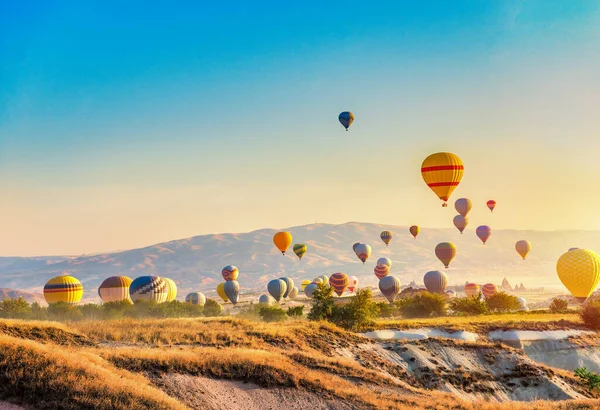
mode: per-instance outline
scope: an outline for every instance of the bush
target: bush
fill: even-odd
[[[462,314],[467,315],[479,315],[484,314],[488,312],[488,308],[486,303],[481,299],[481,294],[475,296],[469,297],[453,298],[449,300],[449,307],[453,312]]]
[[[355,295],[351,297],[347,303],[343,305],[335,305],[333,310],[332,321],[337,325],[353,331],[360,331],[368,326],[373,324],[379,313],[378,305],[372,299],[372,294],[370,288],[364,288],[356,291]]]
[[[104,310],[102,305],[101,305],[91,303],[83,305],[77,307],[80,311],[83,319],[92,320],[98,320],[103,318],[104,314]]]
[[[206,303],[205,303],[203,312],[205,317],[213,317],[222,315],[224,309],[222,305],[216,301],[212,299],[207,298]]]
[[[595,301],[584,304],[580,311],[580,315],[585,325],[589,328],[596,330],[600,330],[600,301]]]
[[[259,313],[260,309],[263,305],[251,303],[249,305],[242,307],[236,316],[237,318],[244,319],[257,322],[261,320],[261,317]]]
[[[510,295],[505,292],[499,292],[487,298],[486,297],[485,302],[489,310],[495,312],[501,312],[512,311],[520,309],[520,304],[516,296]]]
[[[446,298],[440,294],[422,293],[423,294],[418,294],[411,298],[400,299],[397,304],[402,315],[407,318],[415,318],[420,317],[424,318],[429,317],[441,316],[446,314]]]
[[[568,311],[568,301],[564,299],[559,298],[555,298],[552,302],[549,307],[549,311],[553,313],[564,313]]]
[[[302,317],[304,313],[303,311],[304,309],[304,305],[298,305],[300,306],[289,307],[286,312],[288,317]]]
[[[600,376],[587,370],[584,366],[583,368],[579,368],[575,370],[575,375],[581,379],[581,381],[587,384],[588,388],[591,392],[596,389],[600,388]]]
[[[0,317],[7,318],[26,319],[32,317],[32,312],[31,308],[25,299],[21,297],[17,299],[11,299],[13,298],[3,299],[0,303]]]
[[[82,314],[77,306],[71,305],[65,302],[57,302],[49,305],[48,310],[48,317],[53,320],[63,321],[78,320],[82,319]]]
[[[319,283],[313,294],[311,310],[308,315],[308,319],[317,321],[322,320],[331,320],[335,304],[332,294],[334,289]]]
[[[394,308],[393,304],[392,304],[385,302],[378,302],[377,301],[376,306],[378,310],[378,316],[382,318],[389,318],[394,316],[394,313],[397,309]]]
[[[259,310],[259,314],[262,319],[266,322],[280,322],[286,320],[287,316],[286,311],[278,306],[268,306],[260,306]]]

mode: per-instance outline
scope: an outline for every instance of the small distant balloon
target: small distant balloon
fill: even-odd
[[[493,214],[493,212],[496,206],[496,201],[494,200],[488,200],[486,204],[487,204],[487,206]]]
[[[371,254],[371,247],[368,245],[360,243],[355,249],[355,252],[357,256],[363,263],[363,264],[367,261]]]
[[[330,285],[338,296],[340,297],[347,288],[349,284],[349,279],[347,275],[342,272],[337,273],[333,273],[329,279],[329,283]]]
[[[226,265],[222,270],[222,276],[225,281],[228,281],[237,280],[239,273],[238,268],[232,265]]]
[[[388,275],[389,273],[389,265],[379,264],[374,269],[374,273],[378,279],[380,279]]]
[[[293,250],[296,256],[300,259],[302,259],[302,258],[307,251],[307,246],[304,244],[295,244],[293,248]]]
[[[240,287],[238,282],[234,280],[230,281],[228,281],[224,283],[224,290],[228,298],[234,305],[238,303],[239,299],[239,291]]]
[[[380,237],[387,247],[392,239],[392,232],[388,231],[383,231],[382,233],[381,231]]]
[[[447,284],[448,279],[446,273],[439,271],[430,271],[425,274],[423,279],[426,288],[428,292],[433,293],[443,293]]]
[[[301,290],[304,291],[307,285],[311,283],[313,281],[307,280],[303,280],[301,283]]]
[[[283,297],[284,299],[288,297],[289,294],[292,290],[294,286],[294,282],[291,278],[287,277],[283,277],[279,279],[282,280],[286,283],[286,289],[284,292]]]
[[[468,297],[477,296],[480,292],[480,286],[474,283],[467,283],[464,288],[464,291],[467,296]]]
[[[388,258],[386,257],[382,257],[377,260],[377,265],[387,265],[391,270],[392,265],[392,261]]]
[[[466,198],[460,198],[455,201],[455,208],[458,213],[462,216],[466,218],[472,207],[472,203],[470,199]]]
[[[481,291],[482,293],[485,298],[488,298],[498,293],[498,289],[497,289],[496,285],[492,284],[493,283],[489,283],[482,286]]]
[[[436,195],[443,202],[441,206],[446,207],[450,196],[459,184],[464,174],[464,166],[461,160],[457,155],[447,152],[440,152],[428,156],[423,162],[421,168],[422,178],[427,185]]]
[[[358,278],[355,276],[350,276],[349,278],[349,282],[348,289],[350,292],[354,292],[356,287],[357,287],[358,282]]]
[[[288,249],[292,242],[292,237],[291,233],[283,231],[275,234],[273,238],[273,241],[278,250],[279,250],[284,256],[287,249]]]
[[[456,297],[456,293],[455,291],[450,289],[450,290],[445,291],[445,295],[446,294],[448,298],[452,298]]]
[[[400,292],[401,284],[400,280],[397,277],[389,275],[391,276],[386,276],[382,278],[379,282],[379,288],[381,292],[391,304]]]
[[[278,302],[283,298],[287,290],[287,284],[285,280],[279,279],[275,279],[270,281],[267,285],[267,289],[270,295]]]
[[[489,238],[490,238],[492,231],[490,227],[486,225],[481,225],[483,226],[479,226],[476,230],[476,233],[477,237],[483,242],[484,246]]]
[[[219,283],[216,289],[217,293],[221,298],[224,302],[228,302],[229,300],[226,293],[225,292],[224,287],[224,283]]]
[[[354,120],[354,114],[349,111],[345,111],[340,113],[338,117],[339,121],[344,127],[348,132],[348,129],[352,124]]]
[[[454,217],[453,222],[455,226],[460,232],[462,234],[465,228],[467,227],[468,223],[468,218],[465,217],[459,214]]]
[[[206,298],[204,294],[200,292],[194,292],[190,293],[186,296],[185,301],[187,303],[194,304],[192,305],[204,306],[206,302]]]
[[[525,261],[526,257],[531,250],[531,244],[529,241],[525,240],[520,240],[515,244],[515,248],[517,252],[522,258]]]
[[[259,305],[264,305],[268,306],[272,305],[276,303],[275,299],[269,295],[265,294],[264,294],[260,296],[258,301]]]
[[[306,296],[309,298],[312,298],[314,293],[318,288],[319,285],[316,283],[312,283],[308,285],[307,285],[304,291]]]
[[[416,239],[420,231],[420,230],[419,226],[415,225],[414,225],[409,228],[409,230],[410,234]]]
[[[449,242],[442,242],[437,245],[435,249],[435,253],[438,259],[444,264],[445,268],[448,268],[450,263],[454,258],[456,256],[457,250],[455,245]]]

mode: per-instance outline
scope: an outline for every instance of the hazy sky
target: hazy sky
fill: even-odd
[[[463,158],[466,175],[453,197],[468,196],[476,202],[470,224],[488,223],[494,228],[553,229],[600,229],[600,4],[596,1],[450,1],[328,2],[307,0],[300,2],[263,1],[144,2],[90,1],[1,2],[0,12],[0,255],[75,254],[129,248],[205,233],[230,232],[322,222],[341,223],[349,220],[438,227],[451,226],[454,209],[444,209],[420,178],[420,164],[429,153],[448,150]],[[357,118],[349,133],[336,121],[339,111],[352,110]],[[484,205],[492,197],[499,203],[492,217]]]

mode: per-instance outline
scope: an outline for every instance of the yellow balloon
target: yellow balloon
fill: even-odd
[[[563,254],[559,259],[556,266],[557,273],[561,281],[574,297],[580,302],[584,302],[595,289],[600,282],[600,255],[593,251],[582,249],[578,249]]]
[[[304,291],[307,285],[308,285],[313,281],[307,280],[303,280],[301,283],[301,290]]]
[[[277,248],[285,255],[285,251],[288,249],[292,242],[292,237],[291,233],[283,231],[284,232],[279,232],[274,235],[273,240],[274,243]]]
[[[47,303],[50,304],[58,302],[64,302],[70,304],[76,304],[82,299],[83,293],[83,288],[81,283],[76,277],[65,275],[53,278],[48,281],[45,286],[43,292]]]
[[[443,202],[443,207],[447,206],[447,201],[460,182],[464,173],[464,166],[460,158],[454,154],[446,152],[441,152],[430,155],[423,161],[421,169],[422,178],[428,186]]]
[[[217,291],[218,295],[222,298],[224,302],[228,302],[229,300],[226,294],[224,288],[224,284],[226,283],[220,283],[217,287]]]

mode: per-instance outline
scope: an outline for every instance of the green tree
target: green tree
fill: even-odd
[[[259,310],[259,314],[265,322],[280,322],[286,320],[288,316],[287,317],[286,311],[278,306],[273,306],[263,305],[265,306],[260,306]]]
[[[487,305],[484,300],[481,299],[481,293],[470,297],[455,298],[449,299],[449,307],[453,312],[462,314],[467,315],[479,315],[487,313],[488,309]]]
[[[559,298],[555,298],[552,302],[549,307],[549,311],[553,313],[564,313],[568,311],[568,301],[564,299]]]
[[[207,299],[205,304],[203,314],[204,312],[204,316],[209,317],[221,316],[224,310],[222,305],[216,301],[212,299]]]
[[[31,308],[27,301],[22,297],[15,299],[11,298],[7,298],[0,301],[0,317],[6,318],[25,319],[29,318],[32,314]]]
[[[491,296],[485,298],[485,302],[489,310],[495,312],[504,312],[517,310],[520,308],[520,304],[516,296],[510,295],[505,292],[499,292]]]
[[[439,294],[434,294],[426,292],[424,293],[418,294],[410,298],[401,299],[399,302],[399,307],[403,317],[409,318],[442,316],[446,314],[447,306],[445,297]]]
[[[351,297],[347,303],[342,305],[336,305],[333,309],[332,321],[337,325],[349,330],[360,331],[368,326],[373,324],[379,313],[379,308],[372,298],[371,288],[363,288],[356,291],[355,295]]]
[[[323,320],[329,320],[332,318],[335,305],[334,297],[332,296],[333,288],[319,283],[313,294],[311,305],[311,310],[308,315],[308,319],[316,321]]]
[[[286,312],[288,317],[302,317],[304,313],[304,305],[297,305],[299,306],[288,307],[287,311]]]
[[[48,317],[53,320],[61,321],[65,321],[80,320],[82,317],[82,312],[76,307],[78,306],[71,305],[65,302],[57,302],[49,305],[48,310]]]
[[[575,375],[581,379],[581,381],[585,383],[590,391],[596,390],[596,389],[600,388],[600,376],[587,370],[584,366],[583,368],[579,368],[575,370]]]

